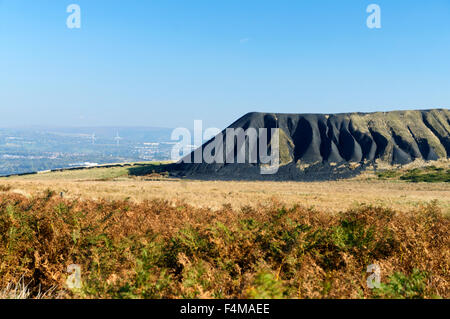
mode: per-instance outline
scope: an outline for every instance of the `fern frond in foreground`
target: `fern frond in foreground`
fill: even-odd
[[[305,208],[301,206],[281,207],[277,204],[255,208],[243,207],[239,212],[226,205],[219,211],[195,208],[183,203],[174,203],[158,200],[143,203],[69,200],[59,198],[50,191],[41,196],[29,199],[16,194],[6,193],[0,195],[0,291],[4,291],[14,283],[24,282],[27,286],[27,297],[38,297],[42,291],[52,290],[55,296],[83,298],[449,298],[449,220],[435,204],[404,212],[366,205],[336,214]],[[69,290],[66,283],[68,276],[67,267],[72,264],[80,265],[82,288]],[[367,284],[367,267],[372,264],[380,266],[381,282],[378,288],[370,289]]]

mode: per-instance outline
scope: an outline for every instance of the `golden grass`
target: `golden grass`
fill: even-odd
[[[378,180],[369,172],[354,179],[328,182],[292,182],[204,181],[170,179],[152,180],[150,176],[130,177],[126,167],[66,171],[0,179],[0,298],[72,297],[81,298],[371,298],[429,298],[449,296],[448,276],[450,195],[450,183],[410,183],[393,180]],[[69,291],[65,285],[67,266],[73,263],[81,265],[83,272],[83,291]],[[377,292],[366,288],[366,266],[372,263],[378,264],[383,272],[383,288]],[[395,282],[401,282],[401,287],[415,286],[412,290],[397,290]],[[40,286],[50,294],[40,295]]]
[[[237,209],[246,205],[254,206],[260,203],[266,203],[274,200],[282,204],[300,203],[305,206],[331,212],[336,212],[348,209],[359,203],[368,203],[380,205],[396,209],[408,209],[416,207],[424,202],[436,201],[445,213],[450,213],[450,185],[446,183],[414,183],[360,179],[325,182],[263,182],[241,181],[149,180],[143,178],[131,178],[124,176],[109,180],[102,181],[106,173],[99,169],[97,173],[85,176],[86,172],[67,172],[29,177],[23,177],[0,179],[0,185],[13,192],[27,196],[34,196],[49,188],[59,193],[63,192],[65,198],[120,200],[128,199],[138,203],[145,200],[164,199],[171,201],[183,201],[195,207],[209,207],[213,209],[219,209],[226,203]],[[123,173],[122,169],[117,169],[113,175]]]

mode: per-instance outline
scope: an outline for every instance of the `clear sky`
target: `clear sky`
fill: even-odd
[[[0,126],[23,125],[55,125],[88,126],[97,125],[190,127],[195,119],[204,120],[205,125],[222,128],[249,111],[301,113],[367,112],[400,109],[414,109],[450,106],[450,0],[416,0],[328,0],[293,1],[279,0],[156,0],[0,0]],[[81,29],[68,29],[66,7],[73,2],[81,7]],[[381,29],[368,29],[366,8],[373,2],[381,7]]]

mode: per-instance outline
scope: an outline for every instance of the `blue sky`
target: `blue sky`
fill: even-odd
[[[222,128],[249,111],[304,113],[362,112],[440,107],[449,107],[450,100],[450,0],[412,1],[313,0],[309,1],[221,0],[208,1],[90,0],[0,0],[0,126],[27,125],[54,125],[87,126],[97,125],[191,127],[194,119],[204,120],[204,125]],[[73,2],[81,7],[82,29],[68,29],[66,7]],[[374,2],[381,7],[382,29],[368,29],[366,7]]]

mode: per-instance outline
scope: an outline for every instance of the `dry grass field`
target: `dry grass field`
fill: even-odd
[[[450,213],[450,183],[413,183],[397,180],[379,180],[368,174],[355,179],[325,182],[269,182],[233,181],[205,181],[170,179],[160,179],[156,180],[145,176],[141,177],[129,176],[126,166],[114,168],[98,168],[87,170],[56,172],[17,177],[0,178],[0,188],[9,189],[13,192],[27,196],[33,196],[41,193],[47,189],[51,189],[58,193],[63,192],[65,198],[74,199],[78,198],[85,199],[128,200],[138,203],[145,200],[160,199],[185,202],[195,207],[219,209],[224,205],[231,205],[235,210],[247,205],[254,206],[261,203],[277,202],[288,205],[295,203],[325,211],[334,212],[345,210],[361,203],[372,204],[403,210],[417,207],[422,204],[436,201],[445,213]]]
[[[329,182],[285,182],[207,181],[171,179],[155,173],[135,177],[129,174],[129,167],[118,166],[110,168],[96,168],[0,178],[0,298],[300,298],[449,298],[449,254],[450,183],[446,182],[449,172],[448,167],[434,167],[424,170],[411,169],[368,172],[354,179]],[[367,285],[367,265],[377,264],[382,272],[381,286],[371,290]],[[82,285],[78,290],[68,287],[67,267],[72,264],[80,265]]]

